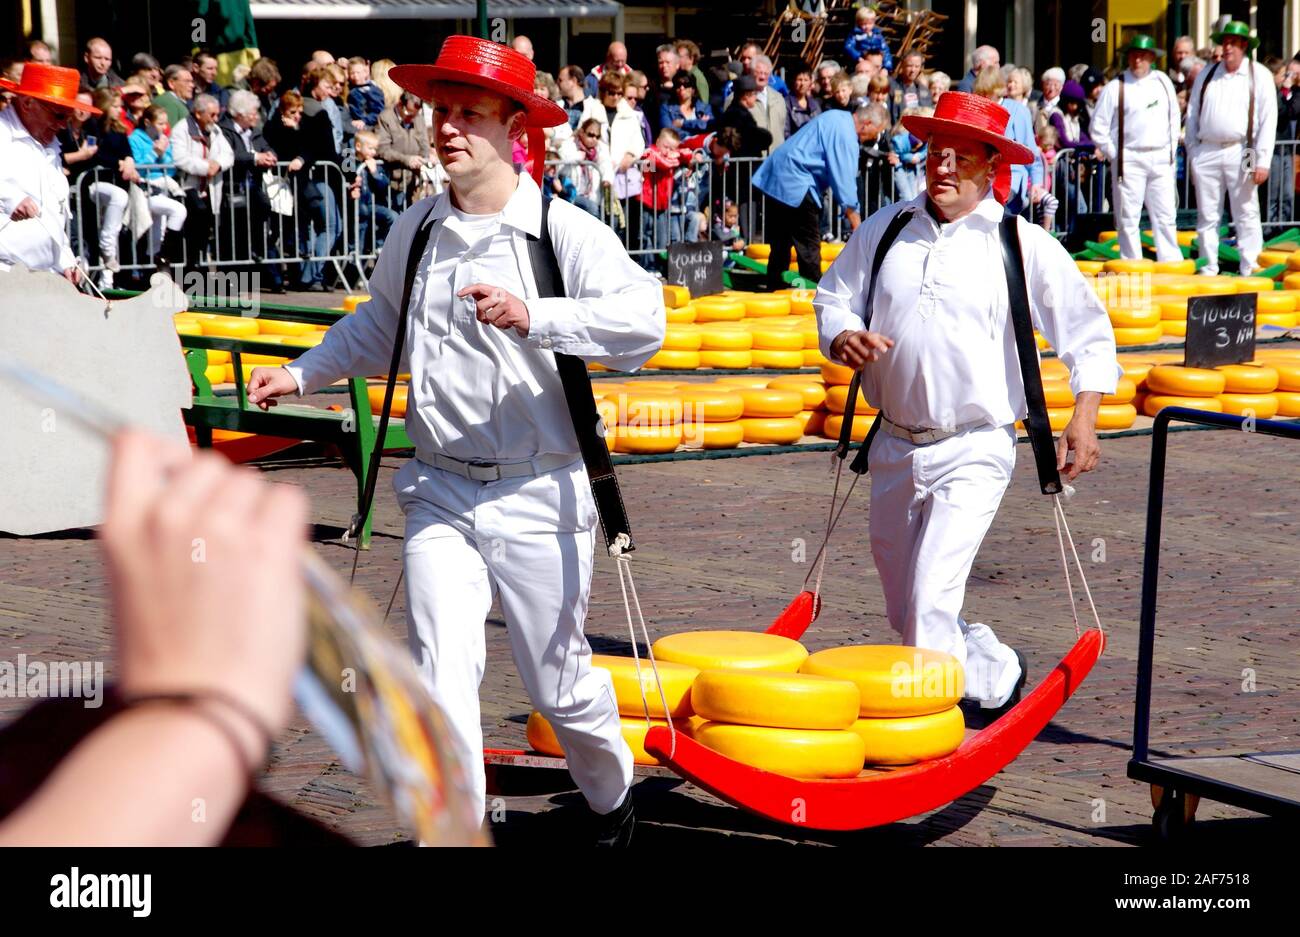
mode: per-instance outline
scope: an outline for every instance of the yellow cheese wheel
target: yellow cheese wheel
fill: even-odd
[[[802,407],[806,410],[815,410],[824,406],[827,395],[827,389],[822,383],[808,376],[785,376],[772,379],[767,386],[772,389],[795,391],[802,396]]]
[[[1300,314],[1293,312],[1288,313],[1268,312],[1259,312],[1256,316],[1256,324],[1260,326],[1271,325],[1286,329],[1295,328],[1300,322]]]
[[[1045,358],[1040,361],[1040,375],[1044,381],[1053,380],[1068,381],[1070,377],[1069,368],[1058,358]]]
[[[1193,284],[1197,295],[1216,295],[1231,294],[1237,292],[1236,282],[1240,278],[1221,275],[1213,276],[1198,276],[1194,279]]]
[[[1278,405],[1277,415],[1287,417],[1300,417],[1300,392],[1292,391],[1278,391],[1273,395],[1277,401]]]
[[[1050,344],[1045,337],[1036,331],[1035,330],[1034,337],[1036,345],[1039,351],[1050,349]]]
[[[755,318],[764,317],[788,316],[791,312],[790,300],[784,296],[773,294],[748,297],[744,300],[746,316]]]
[[[606,397],[616,401],[619,407],[619,424],[624,425],[659,426],[679,423],[682,418],[682,403],[674,394],[667,390],[660,392],[628,389],[614,397]]]
[[[228,316],[215,316],[211,319],[201,320],[202,334],[209,336],[236,338],[249,338],[258,335],[258,323],[256,319]]]
[[[790,777],[816,779],[855,777],[861,772],[865,752],[862,740],[857,734],[846,730],[837,731],[790,729],[707,722],[693,730],[693,739],[735,761],[776,774]]]
[[[288,321],[263,318],[259,320],[259,333],[263,336],[294,336],[306,334],[311,331],[311,324]]]
[[[1168,320],[1162,321],[1160,326],[1163,336],[1180,337],[1184,337],[1187,332],[1187,319],[1181,320]]]
[[[236,375],[233,363],[223,365],[224,371],[224,383],[236,383]],[[251,375],[254,368],[265,366],[244,363],[242,366],[242,378],[241,383],[246,383],[251,379]]]
[[[231,363],[231,354],[225,351],[213,349],[206,349],[206,361],[208,366],[217,365],[222,365]],[[248,356],[242,356],[242,358],[247,364]]]
[[[684,386],[684,382],[663,378],[633,378],[621,382],[624,388],[636,391],[674,395],[679,388]]]
[[[1102,405],[1117,404],[1126,404],[1131,402],[1137,391],[1136,382],[1128,377],[1122,377],[1118,380],[1115,393],[1103,396]]]
[[[1253,416],[1258,419],[1272,419],[1278,414],[1279,405],[1276,395],[1272,393],[1223,393],[1217,398],[1221,405],[1222,412],[1242,416]]]
[[[873,409],[865,411],[859,410],[855,415],[851,433],[851,440],[857,442],[864,441],[872,423],[872,418],[877,411]],[[838,439],[841,432],[844,418],[842,414],[828,413],[822,431],[823,436],[830,439]]]
[[[770,257],[770,245],[762,243],[752,243],[745,247],[744,255],[754,259],[765,260]]]
[[[745,317],[745,302],[722,298],[710,298],[696,299],[694,306],[696,315],[695,321],[701,323],[723,321],[739,321]]]
[[[606,434],[611,431],[617,426],[618,408],[616,401],[604,399],[597,399],[596,404],[598,414],[604,425]]]
[[[643,367],[653,369],[690,370],[699,368],[701,364],[700,352],[688,350],[661,349],[648,360]]]
[[[1154,272],[1155,262],[1147,257],[1137,259],[1112,259],[1104,262],[1104,271],[1110,273],[1147,273]]]
[[[1176,240],[1180,247],[1192,247],[1196,242],[1196,231],[1188,229],[1176,231]]]
[[[848,387],[844,385],[836,385],[827,387],[826,400],[826,409],[833,414],[842,414],[845,410],[848,399]],[[870,404],[860,388],[855,403],[855,414],[876,412],[876,408]]]
[[[831,362],[824,356],[818,348],[805,348],[802,353],[803,359],[803,367],[821,367]]]
[[[1096,429],[1111,430],[1126,429],[1132,426],[1137,416],[1137,409],[1133,403],[1104,403],[1099,406]]]
[[[695,449],[729,449],[738,447],[744,439],[744,427],[738,419],[728,422],[683,422],[683,447]]]
[[[799,391],[776,388],[768,388],[758,389],[742,388],[738,391],[744,402],[744,417],[762,418],[767,417],[793,417],[803,409],[803,396]]]
[[[752,367],[759,368],[786,370],[793,370],[802,367],[804,363],[803,350],[777,350],[755,349],[752,353]]]
[[[616,398],[618,394],[626,391],[626,385],[621,382],[610,380],[597,380],[592,381],[593,393],[597,398],[609,397]]]
[[[694,323],[696,320],[697,312],[694,304],[689,304],[681,307],[669,308],[665,309],[666,317],[667,324],[681,324]]]
[[[799,673],[779,673],[725,670],[705,670],[700,673],[691,690],[690,702],[696,714],[708,720],[734,724],[799,729],[840,730],[850,728],[859,716],[859,690],[853,682]]]
[[[1186,296],[1175,300],[1164,300],[1158,304],[1161,321],[1185,321],[1187,316],[1187,307]]]
[[[1105,264],[1101,261],[1077,260],[1075,262],[1080,272],[1086,275],[1095,275],[1102,272]]]
[[[226,365],[209,365],[204,370],[204,375],[207,381],[211,384],[215,384],[228,383]]]
[[[343,311],[350,313],[354,312],[362,304],[370,301],[371,297],[368,295],[349,295],[344,298],[342,306]]]
[[[190,320],[188,321],[177,321],[173,324],[178,335],[203,335],[200,323],[196,320]]]
[[[834,260],[841,254],[847,244],[840,242],[822,242],[820,246],[821,260]]]
[[[1262,267],[1270,267],[1279,264],[1287,264],[1288,268],[1292,269],[1291,264],[1292,257],[1295,256],[1294,252],[1279,250],[1262,250],[1258,255],[1257,262]],[[1297,264],[1300,265],[1300,257],[1296,257]]]
[[[285,337],[283,344],[299,347],[317,347],[323,340],[326,333],[323,331],[313,331],[302,335]]]
[[[761,417],[755,418],[747,417],[740,420],[745,442],[773,445],[790,445],[796,443],[804,434],[804,421],[797,414],[787,417]]]
[[[667,326],[664,340],[661,350],[680,351],[697,351],[701,349],[702,341],[701,330],[692,323],[674,323]]]
[[[753,345],[753,337],[748,331],[737,329],[711,328],[701,328],[700,333],[701,342],[700,349],[706,351],[749,350]]]
[[[797,673],[809,655],[799,642],[781,636],[758,632],[715,630],[674,633],[660,638],[652,646],[657,659],[693,666],[703,670],[723,669],[734,670],[752,670]]]
[[[954,706],[939,712],[920,716],[892,718],[865,718],[856,720],[851,730],[863,740],[865,762],[870,765],[904,765],[943,757],[955,751],[962,743],[965,731],[964,717],[959,706]]]
[[[1159,341],[1162,335],[1162,331],[1159,321],[1156,324],[1148,327],[1130,328],[1114,328],[1115,341],[1117,345],[1136,345],[1151,344]]]
[[[1073,407],[1048,407],[1047,411],[1050,427],[1053,432],[1059,432],[1065,429],[1072,417],[1074,411]]]
[[[394,387],[394,393],[391,412],[393,416],[403,418],[406,413],[408,398],[408,387],[399,385]],[[367,393],[372,413],[377,414],[381,412],[386,390],[386,385],[368,385]]]
[[[958,704],[964,690],[964,673],[961,665],[953,656],[943,652],[901,645],[857,645],[826,649],[811,655],[801,668],[804,673],[849,680],[858,686],[861,698],[859,715],[865,717],[895,717],[923,715],[943,711]]]
[[[661,763],[645,751],[644,740],[649,728],[655,726],[668,726],[667,720],[652,719],[649,726],[643,718],[629,717],[620,721],[622,734],[633,755],[634,763],[641,765],[657,765]],[[530,714],[526,727],[526,737],[531,750],[556,757],[564,757],[564,752],[550,723],[536,710]],[[673,721],[677,730],[685,733],[688,727],[687,719]]]
[[[742,416],[745,404],[743,397],[735,391],[714,385],[687,385],[678,388],[675,393],[682,404],[682,420],[690,422],[712,422],[717,423],[734,421]]]
[[[1215,412],[1222,412],[1222,405],[1217,396],[1209,397],[1196,397],[1152,394],[1145,397],[1143,403],[1143,411],[1145,415],[1154,417],[1160,410],[1166,407],[1180,407]]]
[[[1300,392],[1300,358],[1293,360],[1277,357],[1268,358],[1269,365],[1279,374],[1278,390],[1292,392]],[[1257,357],[1265,353],[1257,351]]]
[[[800,413],[798,418],[802,421],[804,435],[817,436],[823,433],[828,413],[824,410],[805,410]]]
[[[792,313],[798,315],[813,315],[815,311],[813,304],[813,299],[815,295],[815,290],[807,289],[792,289],[788,293]]]
[[[1154,365],[1153,361],[1121,358],[1119,362],[1122,370],[1123,377],[1132,380],[1136,385],[1145,382],[1146,376]]]
[[[688,288],[680,285],[666,284],[662,286],[663,299],[666,308],[678,308],[686,305],[691,302],[691,296]]]
[[[752,367],[752,352],[747,350],[709,350],[700,352],[700,367],[710,369],[746,369]]]
[[[717,378],[714,383],[717,387],[724,387],[738,393],[741,389],[751,389],[758,390],[765,389],[772,378],[762,375],[725,375]]]
[[[241,362],[246,365],[269,366],[280,366],[289,362],[290,359],[280,356],[275,356],[246,352],[241,354]]]
[[[804,344],[804,338],[802,333],[792,328],[779,327],[753,328],[751,332],[754,349],[785,351],[802,351]]]
[[[1245,276],[1236,278],[1235,291],[1239,293],[1255,292],[1262,293],[1272,293],[1275,289],[1275,283],[1272,279],[1253,276]]]
[[[1189,368],[1176,365],[1157,365],[1150,370],[1145,378],[1148,389],[1155,394],[1182,396],[1212,397],[1225,391],[1226,377],[1221,371],[1211,369]]]
[[[1190,275],[1196,273],[1196,265],[1194,259],[1186,259],[1177,261],[1155,261],[1153,267],[1153,274],[1169,274]]]
[[[847,385],[852,381],[853,369],[846,366],[834,363],[828,361],[820,367],[822,377],[827,385]]]
[[[638,669],[636,658],[607,655],[592,655],[591,666],[607,671],[611,677],[619,710],[623,714],[644,718],[642,690],[652,718],[667,718],[655,679],[655,669],[648,658],[643,655]],[[668,704],[668,712],[674,719],[688,717],[694,713],[691,700],[691,688],[700,671],[694,667],[663,661],[656,661],[659,680]]]
[[[1053,408],[1072,407],[1074,403],[1074,396],[1067,382],[1058,380],[1046,380],[1042,381],[1047,408]]]
[[[1294,292],[1287,292],[1283,290],[1275,290],[1271,292],[1263,292],[1255,298],[1255,306],[1256,312],[1296,312],[1296,297]]]
[[[674,451],[681,444],[683,436],[682,423],[668,425],[619,425],[607,436],[607,444],[612,437],[614,451],[627,454],[660,454]]]
[[[1278,371],[1272,367],[1264,364],[1252,365],[1223,365],[1215,369],[1225,376],[1225,382],[1223,392],[1227,394],[1269,394],[1278,388],[1280,376]]]
[[[1118,237],[1118,231],[1112,230],[1106,230],[1098,233],[1097,237],[1098,243],[1105,243],[1109,241],[1115,241]]]
[[[1161,310],[1154,306],[1122,306],[1109,309],[1108,314],[1113,327],[1120,328],[1149,328],[1159,323],[1162,317]]]

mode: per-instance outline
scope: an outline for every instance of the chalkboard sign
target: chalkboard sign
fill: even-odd
[[[1241,363],[1253,360],[1255,349],[1257,294],[1253,292],[1236,294],[1197,296],[1189,298],[1184,364],[1189,367],[1212,368],[1220,365]]]
[[[669,284],[685,286],[692,297],[720,293],[724,288],[722,276],[724,249],[720,242],[698,242],[694,243],[673,243],[668,246],[668,267],[667,280]]]

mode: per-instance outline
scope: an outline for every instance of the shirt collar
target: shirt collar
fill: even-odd
[[[1005,214],[1005,210],[1002,204],[998,202],[991,190],[971,213],[954,222],[944,222],[943,226],[966,223],[973,216],[994,225],[1000,222]],[[909,207],[914,207],[918,215],[922,215],[936,228],[941,227],[939,222],[929,212],[927,203],[928,197],[925,193],[921,193],[908,203]]]
[[[517,187],[500,214],[500,223],[532,237],[540,237],[541,225],[541,191],[530,175],[526,173],[517,173]],[[453,217],[450,186],[438,198],[424,224]]]

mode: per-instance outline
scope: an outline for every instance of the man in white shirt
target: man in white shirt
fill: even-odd
[[[481,811],[485,793],[478,691],[485,667],[484,619],[499,596],[517,669],[537,709],[549,720],[566,752],[570,771],[601,820],[598,841],[622,845],[631,834],[631,752],[623,739],[609,672],[592,668],[584,630],[597,512],[554,356],[561,352],[625,370],[636,370],[661,347],[666,322],[659,282],[632,262],[609,227],[561,199],[551,201],[548,227],[566,296],[539,299],[527,242],[541,233],[542,198],[534,179],[514,172],[511,141],[566,120],[563,109],[533,92],[534,68],[527,59],[502,45],[457,35],[445,41],[436,66],[396,66],[389,74],[403,89],[434,101],[437,153],[451,180],[449,191],[406,210],[392,229],[371,279],[372,300],[331,328],[321,344],[284,369],[256,368],[249,383],[249,401],[265,406],[271,397],[316,391],[342,377],[384,373],[389,368],[407,261],[418,228],[433,225],[412,289],[404,371],[411,375],[406,425],[417,456],[398,473],[393,485],[407,518],[404,559],[411,647],[430,690],[446,709],[456,745],[475,778]]]
[[[75,108],[99,116],[99,110],[76,100],[80,74],[74,69],[32,62],[26,64],[19,84],[0,78],[0,89],[14,94],[11,106],[0,111],[0,270],[19,263],[33,270],[45,270],[60,274],[76,285],[80,280],[80,272],[68,241],[69,185],[63,170],[57,138]]]
[[[1198,213],[1197,230],[1199,256],[1208,259],[1198,272],[1207,275],[1218,274],[1219,225],[1226,191],[1236,230],[1241,275],[1250,275],[1255,269],[1263,241],[1257,190],[1267,180],[1275,139],[1278,107],[1270,70],[1248,57],[1259,43],[1245,23],[1230,21],[1212,39],[1223,46],[1223,59],[1202,70],[1189,95],[1185,141],[1197,194]]]
[[[1144,202],[1150,219],[1158,261],[1171,262],[1183,259],[1176,237],[1175,158],[1181,123],[1176,91],[1166,74],[1151,68],[1157,56],[1164,54],[1148,35],[1138,34],[1126,48],[1129,69],[1105,85],[1092,117],[1090,134],[1102,156],[1112,163],[1112,198],[1121,255],[1129,260],[1143,257],[1140,218]]]
[[[965,692],[995,718],[1016,702],[1024,682],[1024,659],[981,623],[967,623],[962,614],[966,578],[1013,473],[1017,421],[1026,416],[1026,401],[1010,316],[999,229],[1006,210],[992,195],[993,180],[1001,161],[1029,162],[1032,152],[1004,137],[1009,114],[994,102],[952,90],[939,97],[934,118],[903,117],[903,126],[929,144],[926,191],[913,200],[881,209],[861,225],[821,281],[814,300],[823,354],[833,361],[862,370],[862,393],[880,410],[881,424],[868,453],[871,476],[870,538],[890,623],[905,644],[952,653],[965,666]],[[1096,467],[1100,453],[1094,426],[1102,395],[1114,392],[1120,371],[1107,313],[1063,247],[1041,227],[1017,220],[1032,317],[1070,370],[1075,412],[1056,445],[1057,468],[1066,468],[1070,450],[1069,480]],[[876,280],[872,310],[866,307],[876,250],[896,214],[913,211],[886,254]]]

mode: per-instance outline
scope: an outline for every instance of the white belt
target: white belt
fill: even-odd
[[[538,475],[553,471],[571,463],[580,457],[576,454],[545,454],[518,462],[498,463],[477,460],[467,461],[456,459],[442,453],[429,453],[417,452],[417,456],[422,462],[471,480],[487,482],[509,478]]]
[[[937,429],[913,429],[894,423],[881,413],[880,418],[883,430],[891,435],[911,442],[916,445],[928,445],[960,434],[981,425],[981,421],[976,421],[962,425],[951,430]]]

